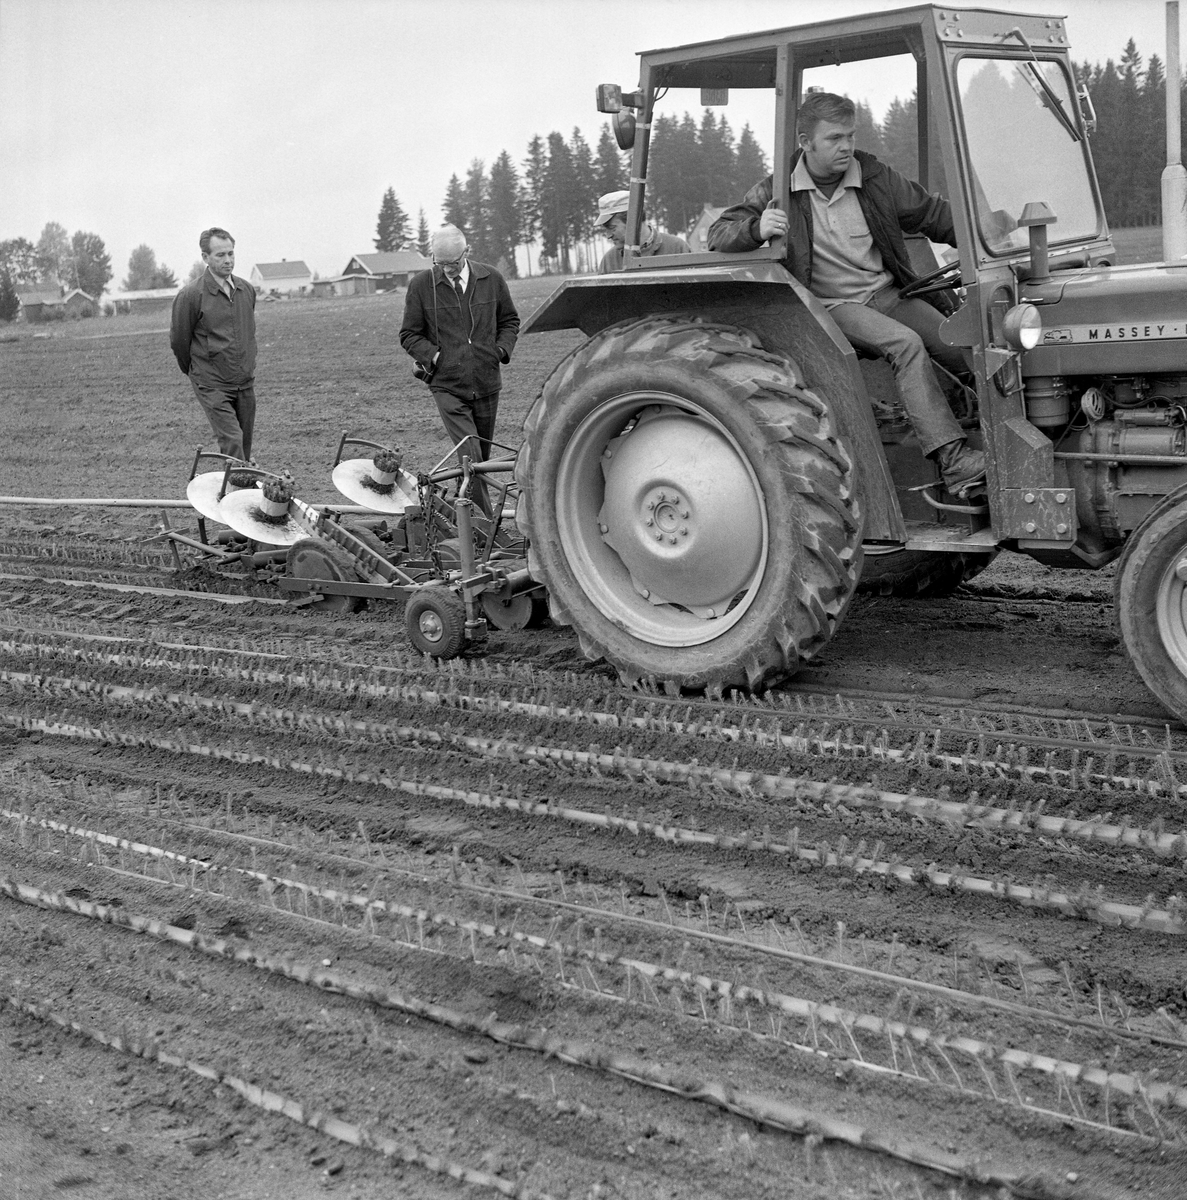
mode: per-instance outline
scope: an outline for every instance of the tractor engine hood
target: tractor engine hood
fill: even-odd
[[[1025,283],[1020,289],[1020,300],[1036,305],[1043,322],[1038,346],[1022,356],[1025,375],[1138,374],[1187,371],[1187,266],[1144,265],[1056,273],[1046,281]]]

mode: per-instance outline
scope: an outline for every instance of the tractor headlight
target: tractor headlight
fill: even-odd
[[[1002,329],[1005,340],[1014,350],[1030,350],[1038,344],[1042,330],[1042,320],[1038,309],[1034,304],[1024,303],[1010,308],[1004,316]]]

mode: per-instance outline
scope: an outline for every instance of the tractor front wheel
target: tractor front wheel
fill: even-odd
[[[1115,586],[1116,614],[1123,640],[1138,672],[1152,692],[1180,719],[1187,719],[1187,496],[1180,495],[1171,503],[1169,497],[1157,506],[1130,536],[1120,560]]]
[[[516,525],[528,538],[531,575],[546,584],[553,621],[574,626],[587,658],[609,660],[624,680],[662,682],[669,689],[758,688],[793,671],[828,641],[845,611],[861,568],[860,523],[850,456],[838,438],[826,402],[803,385],[798,366],[785,356],[765,351],[752,331],[673,314],[611,326],[571,353],[547,380],[526,421],[516,471],[520,494]]]

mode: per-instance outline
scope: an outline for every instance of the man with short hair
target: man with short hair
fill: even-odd
[[[469,262],[466,236],[454,225],[446,225],[431,235],[432,269],[417,274],[409,284],[400,336],[401,345],[417,364],[417,373],[430,388],[451,442],[474,463],[488,460],[496,420],[501,381],[500,365],[509,363],[521,323],[503,276],[492,267],[476,261]],[[474,476],[471,496],[487,515],[492,515],[486,488],[481,476]]]
[[[254,376],[257,352],[254,315],[256,291],[248,281],[233,275],[235,239],[225,230],[214,226],[202,232],[198,242],[207,270],[181,289],[173,302],[170,344],[181,371],[187,378],[212,427],[220,452],[241,461],[250,460],[256,407]]]
[[[970,448],[937,381],[930,355],[953,373],[968,370],[962,352],[940,341],[941,313],[923,298],[902,298],[899,291],[915,279],[903,233],[924,233],[933,241],[956,244],[950,204],[891,169],[872,155],[855,149],[855,106],[847,98],[824,92],[808,95],[796,116],[799,148],[790,163],[790,212],[778,209],[771,175],[750,189],[741,203],[726,210],[711,226],[707,240],[710,250],[747,252],[780,235],[786,239],[783,265],[821,300],[846,338],[856,349],[888,359],[893,369],[906,411],[924,454],[938,461],[945,487],[956,496],[966,496],[985,479],[985,453]]]
[[[619,191],[600,196],[598,203],[598,214],[593,228],[608,237],[613,244],[603,257],[599,267],[599,273],[604,274],[620,270],[623,263],[627,231],[626,218],[629,202],[629,191]],[[682,238],[658,231],[645,215],[640,231],[639,256],[691,253],[690,247]]]

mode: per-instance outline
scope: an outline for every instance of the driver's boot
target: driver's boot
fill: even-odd
[[[954,496],[964,499],[978,489],[983,489],[986,482],[986,458],[983,451],[972,449],[963,437],[941,446],[930,455],[939,465],[945,488]]]

